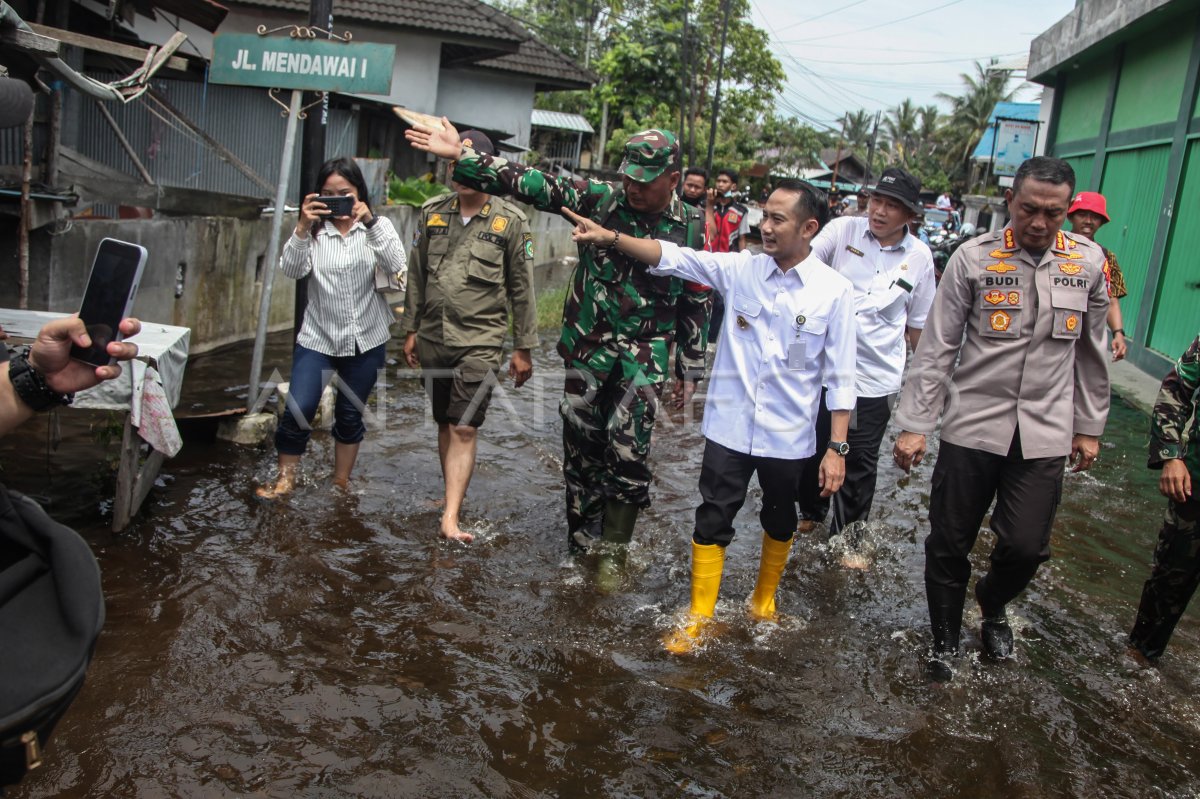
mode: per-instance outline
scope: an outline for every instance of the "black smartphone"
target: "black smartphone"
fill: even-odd
[[[71,357],[95,366],[104,366],[116,361],[106,351],[108,343],[123,339],[118,325],[131,311],[147,257],[147,250],[139,245],[105,237],[99,244],[79,312],[93,343],[88,349],[72,345]]]
[[[354,205],[356,201],[353,196],[343,195],[336,195],[332,196],[317,196],[316,201],[323,203],[330,211],[332,217],[347,217],[352,214]]]

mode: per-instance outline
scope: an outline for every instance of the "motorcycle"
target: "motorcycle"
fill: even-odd
[[[935,271],[935,281],[939,282],[942,275],[953,253],[964,243],[975,236],[977,231],[974,225],[966,223],[956,229],[951,230],[944,226],[936,226],[933,230],[926,229],[930,248],[932,252]]]

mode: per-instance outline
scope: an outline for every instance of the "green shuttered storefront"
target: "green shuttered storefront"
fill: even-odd
[[[1055,90],[1049,152],[1067,160],[1076,171],[1078,187],[1104,193],[1112,221],[1100,230],[1096,240],[1116,253],[1126,278],[1129,294],[1121,303],[1124,325],[1131,339],[1131,359],[1145,370],[1159,376],[1200,330],[1200,101],[1197,97],[1197,71],[1200,66],[1200,16],[1194,4],[1178,4],[1174,13],[1157,16],[1157,23],[1135,26],[1086,52],[1081,58],[1060,65],[1052,80]]]

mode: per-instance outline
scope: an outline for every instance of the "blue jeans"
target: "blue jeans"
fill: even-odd
[[[336,372],[339,382],[335,405],[335,422],[332,429],[333,438],[340,443],[354,444],[361,442],[365,434],[361,411],[375,385],[379,371],[385,363],[386,343],[366,351],[343,357],[330,356],[296,345],[294,352],[287,406],[276,432],[275,443],[277,451],[284,455],[301,455],[305,450],[322,391]]]

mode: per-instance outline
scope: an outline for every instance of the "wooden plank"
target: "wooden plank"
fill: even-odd
[[[132,423],[131,414],[126,414],[123,437],[121,445],[114,503],[112,530],[117,533],[127,527],[135,510],[132,503],[137,476],[139,456],[140,440]]]
[[[116,121],[102,101],[97,100],[96,104],[103,117],[113,130],[120,144],[141,175],[145,183],[152,185],[156,183],[143,164]]]
[[[140,63],[145,60],[148,50],[143,48],[53,27],[31,23],[27,23],[31,29],[42,36],[51,38],[68,45],[76,46],[93,51],[106,53],[136,61]],[[187,59],[180,57],[170,57],[166,63],[167,68],[184,71],[188,68]]]
[[[34,32],[18,28],[5,27],[0,29],[0,45],[34,56],[49,57],[61,57],[62,44],[56,39],[44,36]]]
[[[173,106],[162,93],[150,87],[148,94],[174,116],[188,127],[195,133],[224,160],[273,196],[276,189],[275,185],[261,177],[249,166],[180,111]]]

